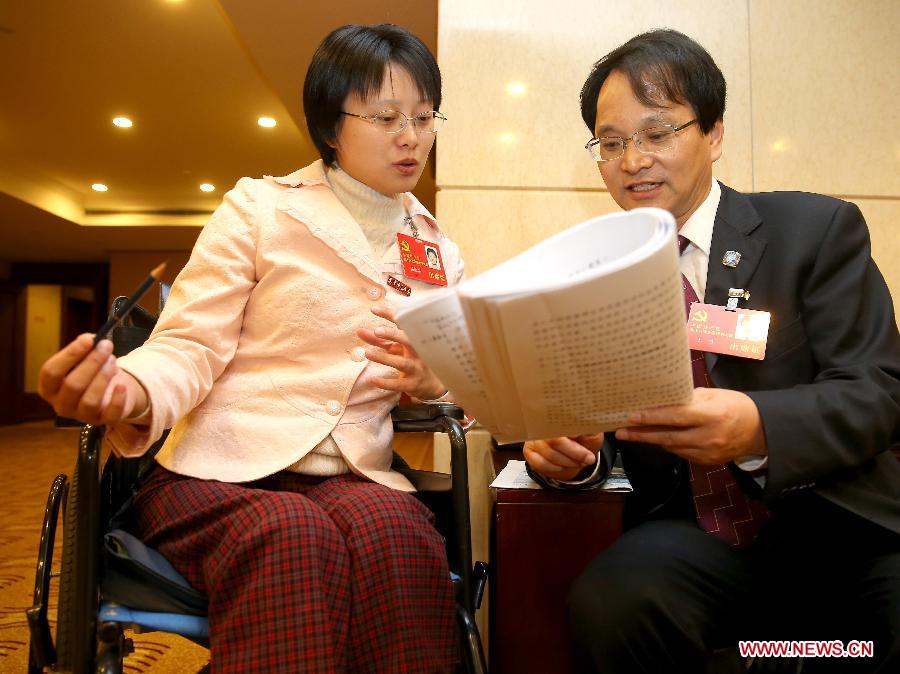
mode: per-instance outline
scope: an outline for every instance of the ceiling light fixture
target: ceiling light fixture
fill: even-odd
[[[526,85],[521,82],[509,82],[506,88],[507,93],[512,96],[520,96],[526,94]]]
[[[277,122],[273,117],[263,117],[259,117],[257,121],[258,125],[267,128],[271,128],[276,126]]]
[[[132,120],[126,117],[121,116],[119,117],[115,117],[112,121],[115,126],[122,128],[132,128],[133,124]]]
[[[215,190],[215,186],[213,184],[207,183],[203,183],[199,185],[199,189],[204,192],[212,192]]]
[[[108,186],[102,183],[95,183],[91,185],[91,189],[98,192],[105,192],[109,190]]]

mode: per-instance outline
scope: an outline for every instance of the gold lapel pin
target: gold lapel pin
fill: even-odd
[[[741,258],[741,255],[738,251],[729,250],[724,253],[722,260],[722,265],[733,268],[738,266]]]

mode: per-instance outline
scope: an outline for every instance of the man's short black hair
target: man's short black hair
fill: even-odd
[[[433,109],[439,110],[441,99],[441,77],[437,63],[426,45],[417,37],[402,27],[391,24],[368,25],[346,25],[331,32],[322,42],[313,56],[306,75],[303,92],[303,103],[308,131],[326,165],[331,166],[335,161],[335,150],[327,144],[334,141],[346,97],[352,94],[365,98],[378,93],[382,87],[386,66],[393,64],[406,70],[418,86],[421,96],[432,103]]]
[[[600,59],[594,66],[583,87],[580,95],[582,118],[593,135],[596,127],[597,102],[602,85],[613,71],[620,71],[628,77],[634,94],[645,106],[657,107],[669,102],[691,106],[703,133],[708,133],[725,112],[726,84],[723,74],[707,51],[691,38],[675,30],[665,29],[651,31],[638,35]]]

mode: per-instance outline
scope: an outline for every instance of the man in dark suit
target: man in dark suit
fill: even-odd
[[[889,448],[900,439],[900,345],[891,296],[871,257],[868,229],[856,205],[824,196],[802,193],[741,194],[713,180],[712,166],[722,153],[725,82],[720,70],[702,46],[676,31],[655,31],[637,36],[596,63],[581,92],[582,115],[594,138],[588,145],[611,195],[623,209],[654,205],[671,211],[678,224],[686,303],[694,301],[770,312],[771,320],[764,360],[692,351],[696,390],[690,404],[638,411],[615,434],[526,442],[525,453],[531,473],[551,488],[587,487],[604,480],[617,451],[635,490],[626,502],[624,535],[586,568],[569,593],[570,619],[584,670],[600,672],[701,672],[742,640],[795,640],[792,652],[803,655],[803,671],[900,671],[900,464]],[[841,649],[864,657],[819,658],[813,655]]]

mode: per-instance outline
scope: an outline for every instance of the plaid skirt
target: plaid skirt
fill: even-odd
[[[209,595],[211,672],[356,672],[389,673],[453,671],[457,653],[454,605],[443,539],[433,526],[433,514],[412,495],[347,474],[326,479],[283,472],[255,482],[237,484],[183,477],[157,466],[135,497],[137,534],[150,546],[160,551],[193,586]]]

